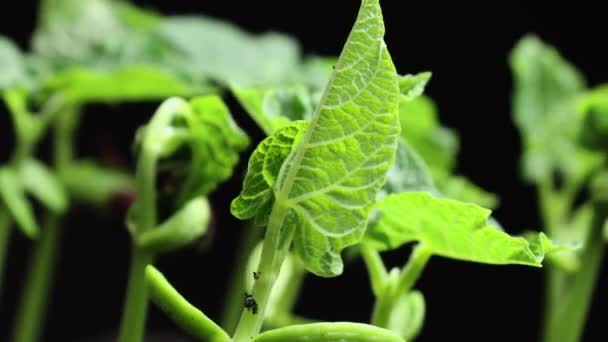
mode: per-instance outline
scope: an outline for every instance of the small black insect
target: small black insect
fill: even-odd
[[[258,307],[257,303],[255,299],[251,294],[247,293],[245,293],[245,308],[249,309],[254,315],[257,314],[258,308]]]
[[[255,280],[259,279],[260,275],[260,273],[258,272],[253,272],[253,276]]]

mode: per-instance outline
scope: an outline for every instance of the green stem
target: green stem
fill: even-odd
[[[560,306],[554,308],[554,312],[548,325],[548,329],[545,333],[545,341],[558,342],[574,342],[579,341],[582,335],[601,264],[604,246],[603,233],[604,225],[608,216],[608,208],[604,205],[595,205],[592,225],[589,233],[586,239],[583,252],[581,256],[581,267],[577,273],[567,279],[572,283],[568,291],[568,295],[562,302]]]
[[[400,273],[392,271],[389,275],[387,284],[383,290],[381,295],[377,297],[376,302],[372,316],[371,323],[376,326],[384,328],[389,328],[390,319],[395,307],[398,303],[399,296],[409,292],[413,287],[420,276],[432,254],[431,250],[422,244],[418,244],[414,249],[407,263],[404,268]]]
[[[233,338],[233,342],[247,342],[254,338],[261,330],[266,307],[274,284],[276,280],[289,246],[293,237],[293,231],[287,232],[282,232],[283,224],[288,209],[282,200],[278,199],[274,203],[264,239],[262,253],[258,270],[259,277],[255,280],[251,295],[257,304],[257,310],[246,307],[243,310]]]
[[[140,250],[133,246],[127,291],[119,337],[118,342],[133,342],[142,341],[143,339],[148,300],[145,274],[147,266],[152,264],[154,257],[150,254]]]
[[[222,327],[228,332],[232,333],[237,325],[242,308],[243,300],[245,293],[245,286],[243,276],[246,272],[248,260],[259,239],[258,240],[261,229],[257,229],[252,223],[248,223],[246,227],[243,235],[237,248],[237,254],[230,278],[229,285],[229,289],[226,294],[226,298],[223,312],[221,322]]]
[[[41,330],[48,300],[48,293],[50,290],[56,265],[57,254],[62,230],[58,217],[53,215],[49,217],[48,222],[39,239],[37,242],[23,294],[18,310],[14,334],[11,341],[18,342],[32,342],[38,340]]]
[[[146,277],[149,288],[150,299],[168,315],[178,325],[185,331],[201,341],[216,342],[230,342],[230,336],[220,327],[203,313],[191,304],[172,286],[162,274],[152,266],[147,266],[146,273]]]
[[[6,259],[9,242],[11,234],[11,229],[10,222],[11,224],[10,216],[6,213],[7,212],[0,207],[0,302],[1,304],[2,291],[1,293],[2,287],[4,270]]]
[[[360,249],[364,262],[368,271],[372,289],[375,296],[380,297],[385,286],[388,275],[386,268],[382,259],[380,255],[376,250],[365,244],[361,244]]]

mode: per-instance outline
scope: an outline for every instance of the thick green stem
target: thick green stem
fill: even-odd
[[[58,216],[51,216],[40,237],[36,245],[28,276],[26,280],[23,294],[17,315],[15,329],[13,334],[12,341],[17,342],[32,342],[38,340],[43,324],[43,318],[45,314],[50,290],[56,265],[57,253],[59,249],[59,245],[62,229]]]
[[[146,267],[153,262],[153,256],[148,253],[142,251],[133,246],[127,291],[119,337],[118,342],[135,342],[143,340],[144,331],[148,300],[146,279],[145,276]]]
[[[563,298],[559,306],[553,308],[553,314],[545,332],[544,340],[548,342],[575,342],[581,339],[586,320],[601,264],[604,246],[603,233],[604,225],[608,216],[608,208],[604,205],[596,205],[594,208],[594,214],[591,228],[586,240],[581,258],[580,268],[578,272],[567,279],[570,282],[567,297]]]
[[[234,342],[247,342],[254,338],[261,330],[266,307],[274,284],[276,280],[289,246],[293,237],[293,231],[289,232],[282,231],[284,221],[288,208],[284,205],[284,201],[277,199],[274,203],[264,239],[263,248],[258,270],[259,277],[255,280],[251,295],[256,304],[255,306],[246,306],[243,310],[233,338]]]
[[[201,341],[216,342],[230,342],[230,336],[220,327],[202,312],[192,305],[174,288],[171,285],[161,273],[152,266],[147,266],[146,275],[151,300],[167,314],[177,324],[185,331],[194,337]]]
[[[2,292],[3,276],[9,242],[11,233],[10,218],[8,214],[0,207],[0,302],[1,304]]]
[[[398,303],[399,296],[409,292],[413,287],[420,276],[432,254],[430,249],[426,248],[423,244],[418,244],[414,249],[407,263],[404,268],[400,273],[394,272],[390,273],[384,289],[379,297],[377,297],[376,302],[372,316],[371,324],[383,328],[389,328],[390,319],[395,307]]]
[[[379,253],[371,247],[367,246],[366,244],[362,244],[360,248],[363,259],[369,274],[372,289],[375,296],[377,297],[381,296],[385,286],[387,276],[388,276],[384,263]]]
[[[258,241],[260,230],[252,224],[248,223],[238,246],[236,257],[229,282],[229,289],[226,294],[226,298],[224,308],[222,315],[221,324],[224,329],[230,333],[232,333],[237,325],[242,308],[243,300],[245,293],[245,285],[243,275],[246,271],[248,260]]]

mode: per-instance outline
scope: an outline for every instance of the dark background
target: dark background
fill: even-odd
[[[506,61],[508,52],[519,37],[528,32],[534,32],[558,47],[567,58],[580,68],[592,86],[608,80],[606,37],[608,33],[604,11],[599,7],[552,4],[548,7],[530,7],[530,3],[500,2],[483,5],[434,1],[395,1],[383,0],[387,32],[386,40],[399,71],[405,73],[431,70],[434,75],[427,92],[438,102],[443,123],[459,131],[461,138],[460,164],[458,170],[485,188],[501,195],[501,205],[495,215],[511,234],[539,227],[534,190],[520,181],[518,170],[519,138],[510,118],[510,74]],[[457,341],[536,341],[542,306],[542,270],[524,267],[496,267],[452,261],[436,257],[431,261],[418,285],[427,298],[427,319],[420,341],[437,341],[446,338]],[[129,239],[118,210],[109,215],[78,206],[70,214],[46,328],[44,341],[73,341],[112,336],[119,323],[128,263]],[[253,32],[272,30],[290,33],[299,39],[306,53],[338,55],[356,14],[359,1],[230,1],[142,0],[137,2],[168,14],[202,13],[230,20]],[[238,193],[243,167],[242,162],[235,177],[212,198],[216,217],[214,240],[210,247],[187,250],[162,257],[157,265],[183,294],[212,317],[219,317],[235,247],[243,225],[229,215],[229,201]],[[299,313],[327,320],[367,321],[371,310],[372,298],[364,267],[357,262],[348,266],[343,276],[335,279],[308,278],[297,309]],[[117,154],[128,166],[130,145],[135,128],[148,119],[157,104],[149,103],[120,106],[89,105],[79,136],[81,155]],[[17,233],[12,238],[0,315],[0,340],[6,339],[32,244]],[[35,22],[36,1],[7,2],[0,12],[0,33],[14,39],[25,49]],[[607,291],[598,290],[584,341],[604,341],[607,337],[602,320],[608,313]],[[13,139],[7,116],[3,109],[0,113],[0,149],[2,161],[6,159]],[[157,310],[151,309],[148,322],[148,332],[177,332],[177,328]],[[401,265],[406,259],[408,250],[387,255],[390,265]],[[239,122],[248,130],[254,126],[242,113],[235,113]],[[606,289],[608,282],[606,270],[602,275],[598,289]]]

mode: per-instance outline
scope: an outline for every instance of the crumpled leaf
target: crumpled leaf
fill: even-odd
[[[17,224],[24,234],[30,238],[36,238],[39,232],[39,228],[32,208],[26,196],[25,190],[19,175],[16,171],[8,167],[0,167],[0,198]]]
[[[430,72],[422,72],[415,75],[404,75],[399,77],[399,83],[401,94],[409,101],[413,100],[417,98],[422,95],[427,84],[430,80],[432,75]]]
[[[438,198],[423,192],[408,192],[390,196],[376,204],[376,214],[371,222],[364,241],[380,251],[398,248],[408,242],[419,241],[435,255],[467,261],[491,264],[519,264],[540,267],[545,254],[563,248],[542,236],[532,242],[520,237],[514,237],[487,224],[491,211],[476,205],[443,198]]]
[[[264,178],[276,175],[268,166],[261,165],[264,153],[254,153],[248,173],[254,174],[266,171],[264,176],[248,176],[254,191],[245,186],[242,195],[235,200],[233,210],[236,217],[248,217],[265,215],[257,211],[270,199],[260,200],[272,194],[278,202],[274,205],[287,210],[282,220],[284,230],[295,231],[294,250],[309,272],[322,276],[334,276],[340,274],[343,268],[340,250],[359,241],[365,229],[369,212],[379,189],[386,179],[386,173],[394,161],[398,135],[398,102],[399,92],[397,75],[383,40],[384,28],[378,0],[364,0],[351,34],[335,67],[334,74],[304,136],[297,141],[281,167],[271,192],[265,191],[268,185]],[[263,149],[271,146],[258,147]]]
[[[267,331],[253,338],[252,342],[376,342],[380,341],[385,342],[405,342],[402,338],[388,330],[365,324],[345,322],[336,322],[334,323],[318,323],[295,325],[283,328]]]

